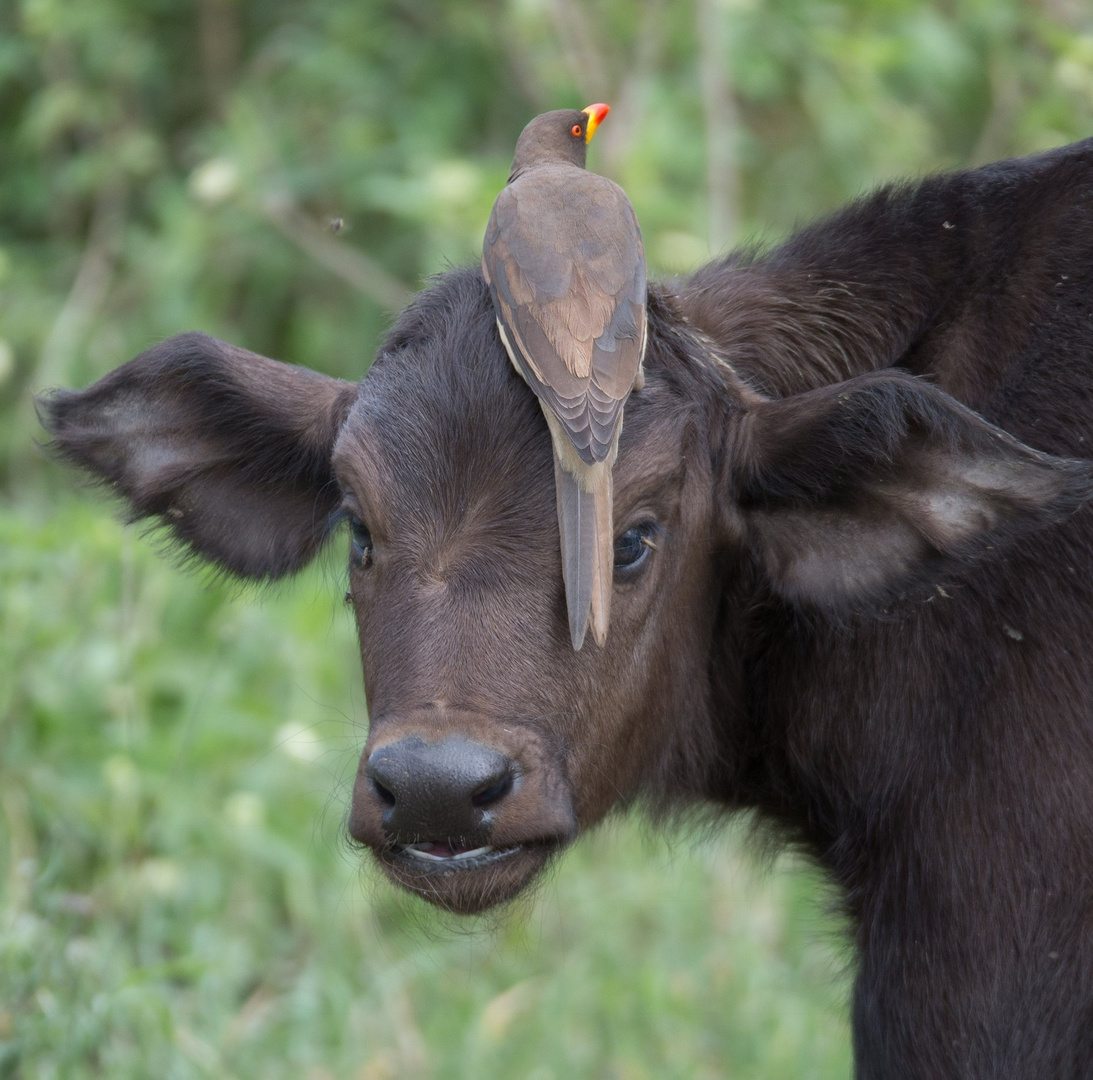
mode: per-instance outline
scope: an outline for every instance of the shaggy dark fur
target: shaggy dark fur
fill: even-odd
[[[549,437],[535,400],[506,360],[479,273],[449,273],[404,312],[359,389],[192,334],[162,344],[82,393],[57,393],[42,405],[59,453],[109,484],[139,517],[153,516],[194,553],[245,577],[277,577],[310,559],[340,514],[354,523],[350,573],[372,720],[348,827],[397,882],[454,911],[476,911],[517,894],[554,852],[621,802],[751,808],[818,858],[846,899],[859,961],[853,1009],[857,1073],[864,1080],[949,1077],[1007,1080],[1093,1077],[1093,520],[1091,515],[1093,412],[1093,143],[878,192],[766,254],[737,256],[704,268],[675,290],[652,289],[646,386],[628,404],[616,474],[616,581],[607,646],[571,651],[559,562]],[[400,775],[397,818],[375,762],[430,761],[420,802]],[[480,852],[463,863],[414,857],[424,843],[443,853]],[[441,777],[494,769],[476,789]]]

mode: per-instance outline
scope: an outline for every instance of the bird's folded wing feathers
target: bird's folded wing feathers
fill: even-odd
[[[528,383],[562,421],[581,457],[589,461],[605,460],[611,453],[623,404],[632,387],[644,340],[645,267],[640,232],[626,196],[610,180],[578,171],[577,190],[568,192],[591,212],[575,220],[555,190],[538,185],[523,188],[518,181],[500,194],[487,229],[483,265],[514,359]],[[618,229],[619,213],[629,216],[633,229]]]

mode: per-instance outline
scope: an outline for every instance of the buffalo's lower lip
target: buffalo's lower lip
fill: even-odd
[[[553,840],[536,840],[504,846],[485,845],[475,848],[451,848],[446,844],[428,844],[396,845],[374,853],[385,873],[397,884],[439,907],[459,914],[473,914],[512,899],[527,886],[555,852],[565,845],[568,838]]]

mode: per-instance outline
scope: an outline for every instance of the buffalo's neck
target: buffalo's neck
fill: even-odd
[[[762,647],[745,659],[743,709],[728,701],[721,758],[738,763],[732,785],[713,793],[723,805],[757,807],[761,819],[808,851],[838,885],[856,958],[855,1028],[860,1061],[872,1063],[862,1078],[1087,1075],[1069,1059],[1056,1071],[1043,1071],[1042,1047],[1089,1045],[1070,1028],[1069,995],[1088,978],[1093,897],[1093,791],[1084,762],[1093,751],[1093,726],[1080,691],[1093,677],[1093,660],[1067,650],[1068,627],[1093,600],[1085,584],[1072,602],[1049,597],[1050,563],[1033,543],[1002,566],[987,567],[938,599],[853,628],[812,625],[784,609],[754,613],[764,621]],[[955,963],[962,974],[959,995],[938,996],[939,970]],[[968,1061],[986,1062],[1004,1045],[1009,1068],[992,1073],[969,1070]],[[1012,574],[1028,584],[1025,596],[1004,601],[1004,578]],[[1013,1018],[1036,1014],[1042,1023],[1013,1030]],[[1069,541],[1059,541],[1054,554],[1066,559]]]
[[[1074,763],[1093,752],[1088,703],[1078,689],[1093,680],[1093,660],[1070,649],[1071,631],[1093,600],[1093,589],[1077,582],[1075,595],[1062,599],[1049,588],[1055,559],[1075,558],[1081,543],[1076,529],[1064,527],[1055,535],[1049,559],[1040,533],[999,564],[980,568],[930,601],[915,603],[882,619],[835,628],[768,611],[763,650],[749,659],[744,676],[746,707],[732,752],[740,764],[734,797],[789,829],[808,846],[846,891],[848,907],[866,933],[879,908],[898,909],[884,924],[899,934],[901,920],[932,919],[943,937],[945,921],[959,927],[969,891],[996,890],[1006,882],[999,906],[1024,900],[1023,913],[1070,906],[1075,918],[1088,918],[1093,901],[1093,881],[1074,882],[1073,869],[1093,857],[1093,793],[1086,772]],[[919,910],[898,910],[913,901]]]

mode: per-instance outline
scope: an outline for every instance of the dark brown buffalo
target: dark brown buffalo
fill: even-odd
[[[353,535],[349,569],[372,721],[352,800],[349,831],[398,883],[453,911],[473,912],[516,895],[555,852],[618,805],[750,807],[815,856],[843,891],[859,962],[852,1013],[859,1077],[1071,1078],[1093,1076],[1093,534],[1089,449],[1093,444],[1093,141],[1039,156],[880,191],[763,256],[741,255],[706,267],[680,286],[652,288],[645,388],[629,404],[616,474],[614,615],[606,645],[573,652],[567,630],[549,435],[534,397],[508,364],[479,272],[448,273],[404,311],[360,386],[275,362],[195,333],[167,340],[82,392],[50,396],[44,412],[60,453],[110,484],[137,517],[157,520],[188,550],[242,577],[273,578],[299,569],[345,519]]]

